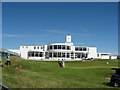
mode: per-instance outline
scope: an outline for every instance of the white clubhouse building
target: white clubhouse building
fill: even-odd
[[[79,60],[92,59],[90,58],[95,59],[109,59],[110,57],[110,53],[97,53],[97,48],[95,47],[78,46],[74,46],[74,45],[71,41],[71,37],[72,36],[68,35],[66,37],[66,42],[64,43],[53,43],[45,45],[21,45],[19,50],[11,50],[18,53],[19,53],[20,57],[25,58],[23,59],[34,60],[44,60],[49,61],[61,59],[72,60]]]

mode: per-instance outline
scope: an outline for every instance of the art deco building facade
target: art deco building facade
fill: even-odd
[[[78,46],[74,46],[74,45],[71,41],[71,37],[72,36],[68,35],[66,37],[66,42],[64,43],[53,43],[45,45],[21,45],[19,51],[20,56],[25,59],[34,60],[56,60],[60,59],[73,60],[77,60],[88,59],[92,58],[94,59],[98,58],[101,59],[99,58],[105,59],[109,59],[109,54],[111,53],[97,53],[97,48],[95,47]]]

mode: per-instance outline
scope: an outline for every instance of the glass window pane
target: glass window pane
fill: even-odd
[[[65,49],[65,45],[62,45],[62,49]]]
[[[50,45],[50,51],[52,49],[52,45]]]
[[[57,49],[57,45],[54,45],[54,49]]]
[[[61,49],[61,45],[58,45],[58,49]]]

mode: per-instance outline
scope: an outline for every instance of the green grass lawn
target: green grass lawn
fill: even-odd
[[[102,60],[84,61],[67,61],[65,62],[66,66],[66,68],[63,68],[59,67],[57,62],[55,61],[31,61],[22,59],[18,57],[11,57],[11,66],[6,66],[2,68],[2,83],[11,88],[113,88],[115,87],[110,87],[103,84],[105,82],[109,82],[109,79],[111,75],[116,71],[112,70],[110,69],[112,68],[116,68],[118,65],[118,60]],[[109,65],[106,64],[106,61],[109,61]],[[5,58],[3,58],[3,63],[5,62]]]

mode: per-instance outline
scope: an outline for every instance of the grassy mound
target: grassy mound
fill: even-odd
[[[66,68],[63,68],[59,67],[57,62],[55,61],[31,61],[22,59],[19,57],[11,57],[11,64],[10,66],[6,66],[2,68],[2,75],[3,77],[2,82],[9,87],[14,88],[112,88],[114,87],[109,87],[103,84],[105,82],[109,82],[110,75],[111,76],[114,72],[115,71],[110,69],[112,68],[116,68],[118,65],[118,60],[102,60],[84,61],[73,61],[65,62],[66,66]],[[5,63],[5,58],[3,58],[3,63]],[[107,66],[106,61],[109,61],[109,63]]]

